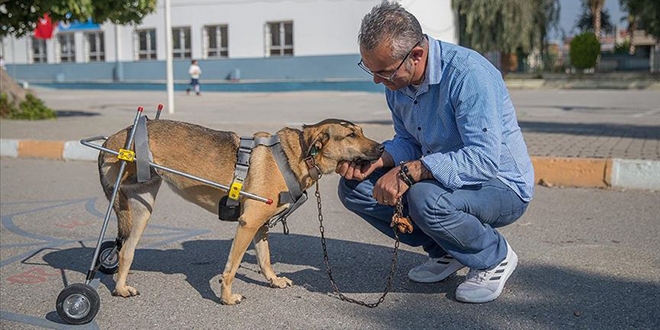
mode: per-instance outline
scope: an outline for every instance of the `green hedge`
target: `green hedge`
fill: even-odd
[[[18,107],[13,106],[9,103],[5,94],[1,94],[0,97],[0,114],[2,118],[31,120],[50,119],[56,118],[56,112],[45,105],[42,100],[31,94],[26,94],[26,100],[20,103]]]
[[[573,66],[578,69],[587,69],[595,67],[597,62],[598,56],[600,53],[600,44],[594,33],[588,32],[577,36],[570,42],[570,61]]]

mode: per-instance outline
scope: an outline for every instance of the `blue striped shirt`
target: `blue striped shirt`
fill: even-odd
[[[515,110],[500,72],[487,60],[475,51],[428,37],[429,43],[429,52],[424,82],[417,88],[408,86],[395,91],[386,90],[386,99],[392,114],[395,134],[393,139],[385,142],[385,148],[396,164],[418,158],[442,185],[453,190],[466,186],[479,184],[496,177],[512,189],[525,201],[531,201],[534,188],[534,170],[516,117]]]

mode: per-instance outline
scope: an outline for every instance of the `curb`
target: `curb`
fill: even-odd
[[[660,190],[660,161],[619,159],[546,157],[531,156],[534,167],[536,183],[541,185],[592,188],[623,188]],[[54,141],[32,140],[0,139],[0,156],[14,158],[36,158],[71,161],[97,161],[99,151],[84,146],[78,141]]]

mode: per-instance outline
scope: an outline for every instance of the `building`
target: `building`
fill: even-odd
[[[218,88],[249,83],[334,83],[349,84],[359,82],[372,84],[370,78],[355,65],[359,60],[357,36],[362,16],[382,0],[171,0],[171,22],[173,38],[174,76],[178,89],[185,88],[188,78],[187,69],[191,59],[198,59],[203,70],[202,81],[208,91],[210,85],[217,84]],[[65,25],[60,23],[51,39],[43,40],[29,36],[21,38],[3,38],[0,50],[5,60],[7,70],[15,79],[35,83],[62,84],[136,84],[160,88],[166,79],[165,62],[166,58],[164,1],[159,1],[156,12],[147,16],[139,26],[117,26],[109,23],[97,25],[90,22]],[[416,15],[426,33],[436,38],[455,43],[457,39],[455,19],[450,0],[401,0],[400,4]]]

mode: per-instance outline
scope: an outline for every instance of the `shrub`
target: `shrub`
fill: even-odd
[[[21,102],[18,107],[12,106],[8,101],[8,97],[4,94],[0,95],[0,114],[2,118],[35,120],[44,119],[51,119],[56,118],[56,113],[45,105],[42,100],[33,95],[28,93],[26,97],[25,101]]]
[[[588,32],[577,36],[570,42],[570,61],[573,66],[578,69],[587,69],[595,67],[600,51],[600,44],[594,33]]]

